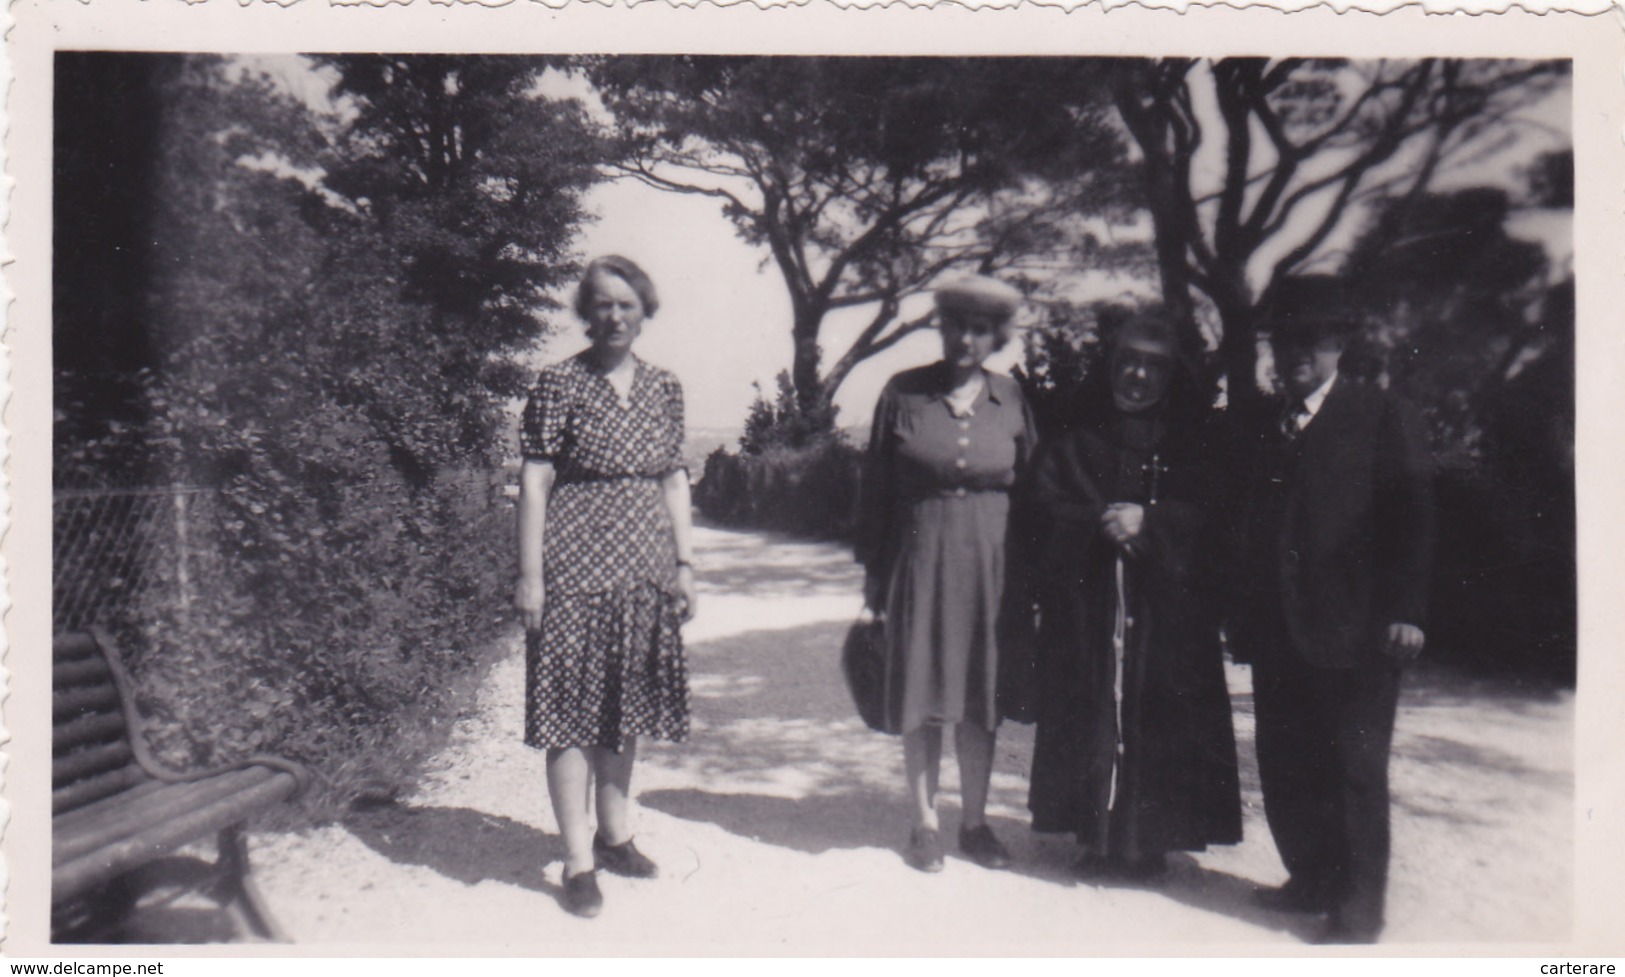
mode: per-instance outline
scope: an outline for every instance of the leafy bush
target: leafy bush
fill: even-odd
[[[838,408],[833,405],[809,410],[800,403],[789,371],[781,371],[776,377],[776,394],[773,402],[769,403],[756,383],[756,395],[750,408],[740,440],[741,451],[747,455],[759,455],[774,451],[799,451],[814,447],[835,436]]]
[[[837,436],[829,436],[807,448],[773,448],[758,454],[731,453],[720,447],[707,458],[703,476],[695,488],[695,503],[703,514],[721,524],[738,527],[766,529],[815,538],[850,539],[862,461],[862,452]]]
[[[167,763],[183,768],[205,766],[263,751],[282,753],[310,764],[318,778],[312,809],[331,816],[358,791],[401,784],[449,726],[467,683],[506,621],[501,598],[513,571],[496,555],[510,552],[511,516],[492,502],[485,473],[443,479],[427,492],[410,492],[400,479],[381,478],[343,489],[326,514],[294,504],[298,489],[255,471],[216,493],[191,496],[187,600],[178,600],[180,559],[171,540],[149,559],[150,579],[115,623],[138,679],[144,711],[152,718],[152,746]]]

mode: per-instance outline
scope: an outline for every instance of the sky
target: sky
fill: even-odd
[[[732,428],[741,426],[754,397],[753,380],[771,398],[776,374],[791,365],[790,298],[776,268],[766,262],[766,252],[739,241],[716,200],[659,191],[628,179],[599,185],[587,196],[587,207],[599,218],[581,234],[581,249],[587,257],[615,253],[634,259],[650,274],[660,294],[661,310],[646,325],[635,353],[647,361],[674,371],[684,386],[689,426],[697,428]],[[940,342],[935,331],[921,331],[856,367],[837,395],[842,427],[866,425],[882,385],[896,371],[931,362],[940,357]],[[824,329],[826,356],[843,352],[865,320],[867,309],[832,318]],[[568,330],[549,340],[542,351],[544,362],[558,358],[586,345],[578,323],[570,322]],[[1019,348],[1013,343],[989,366],[1003,370],[1019,360]],[[903,317],[912,317],[929,307],[929,298],[918,297],[904,306]]]

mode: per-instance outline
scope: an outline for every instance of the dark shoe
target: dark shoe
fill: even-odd
[[[1313,938],[1313,942],[1318,945],[1367,945],[1377,943],[1382,927],[1357,925],[1344,922],[1334,913],[1324,929]]]
[[[912,867],[922,872],[933,873],[942,871],[944,867],[943,853],[939,833],[935,830],[916,828],[911,833],[909,842],[905,855],[905,861]]]
[[[596,867],[624,877],[650,879],[658,877],[658,866],[638,849],[631,838],[621,844],[611,846],[604,842],[596,833],[592,844]]]
[[[1254,899],[1257,904],[1272,911],[1317,914],[1329,912],[1332,907],[1330,900],[1304,885],[1297,885],[1290,881],[1283,886],[1272,888],[1259,888],[1254,890]]]
[[[1112,877],[1112,867],[1110,862],[1103,857],[1093,853],[1088,853],[1081,856],[1072,866],[1072,873],[1078,880],[1091,883],[1104,881]]]
[[[995,836],[988,825],[984,824],[967,831],[962,827],[959,833],[959,846],[961,851],[982,867],[990,869],[1003,869],[1011,866],[1011,857],[1009,851]]]
[[[1124,860],[1118,863],[1118,871],[1124,879],[1134,882],[1151,882],[1163,876],[1168,872],[1169,864],[1166,854],[1158,852],[1130,860]]]
[[[562,904],[566,911],[574,915],[585,918],[592,918],[598,916],[603,906],[603,897],[597,883],[595,869],[572,875],[565,874],[563,881],[563,889]]]

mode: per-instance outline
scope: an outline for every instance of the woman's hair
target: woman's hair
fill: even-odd
[[[574,307],[577,314],[583,321],[588,320],[592,303],[596,297],[593,282],[598,274],[610,274],[625,281],[639,297],[645,316],[653,317],[658,310],[659,302],[655,286],[647,274],[634,261],[619,255],[606,255],[594,259],[586,266],[579,281],[576,293]]]

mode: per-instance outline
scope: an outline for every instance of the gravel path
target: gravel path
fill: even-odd
[[[517,638],[415,793],[395,807],[354,814],[345,823],[299,834],[255,836],[253,857],[267,902],[296,942],[377,952],[695,954],[910,954],[1294,953],[1309,930],[1303,920],[1251,908],[1248,889],[1284,878],[1263,822],[1252,755],[1251,701],[1245,668],[1231,671],[1243,768],[1246,840],[1238,846],[1180,858],[1160,888],[1094,887],[1069,881],[1070,844],[1026,829],[1025,786],[1032,730],[1008,724],[1001,732],[990,814],[1018,860],[1014,871],[992,873],[954,856],[941,876],[908,870],[897,851],[907,834],[898,741],[866,731],[851,712],[836,666],[840,638],[858,608],[859,574],[843,548],[702,528],[697,533],[702,608],[686,632],[692,670],[694,729],[689,744],[646,746],[635,777],[638,844],[663,866],[659,881],[602,880],[607,908],[596,921],[574,919],[557,906],[560,848],[545,795],[542,756],[521,744],[522,643]],[[1572,883],[1573,696],[1532,694],[1422,671],[1409,679],[1396,735],[1394,849],[1388,943],[1500,945],[1560,942],[1568,935]],[[945,764],[944,828],[955,829],[953,763]]]

